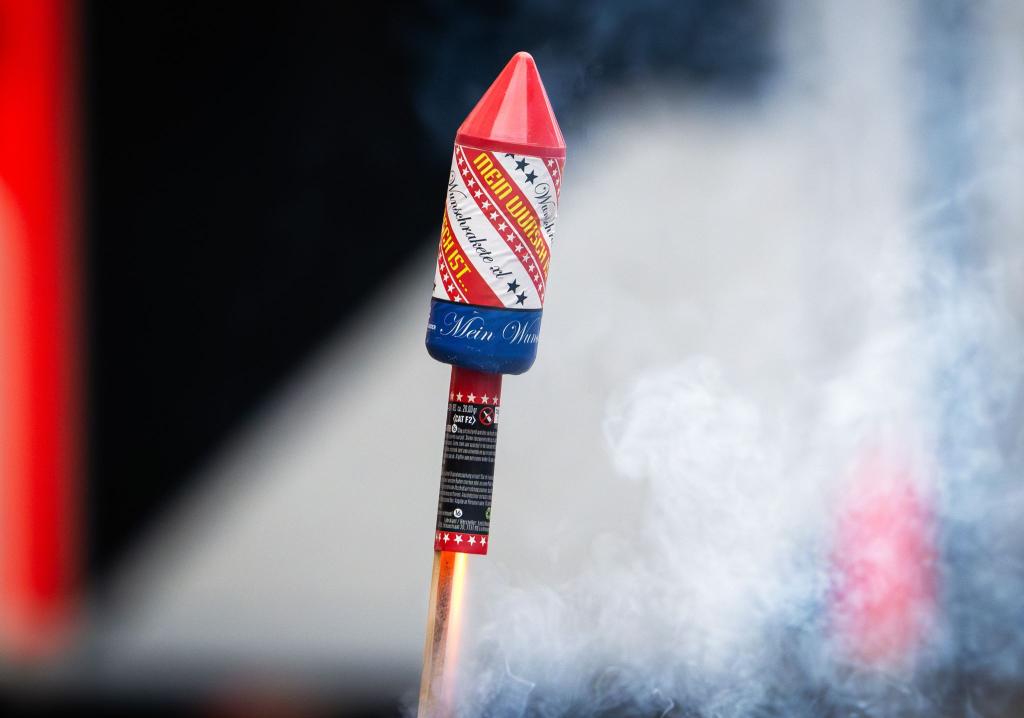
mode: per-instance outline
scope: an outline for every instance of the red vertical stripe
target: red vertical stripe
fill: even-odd
[[[0,427],[9,435],[0,439],[0,520],[3,542],[0,546],[0,639],[5,650],[22,656],[47,650],[63,632],[69,612],[77,530],[74,509],[78,412],[73,358],[77,355],[72,202],[70,187],[74,163],[71,64],[73,60],[72,2],[61,0],[0,0],[0,278],[6,283],[0,289],[0,371],[4,372]]]
[[[486,278],[480,273],[480,267],[472,263],[471,254],[474,250],[470,244],[462,242],[448,214],[448,210],[446,206],[446,221],[451,232],[451,236],[465,260],[458,268],[452,268],[450,273],[460,291],[467,299],[469,304],[481,306],[504,307],[503,303],[487,282]],[[448,257],[442,245],[441,251]]]
[[[542,303],[544,299],[546,275],[545,264],[537,260],[537,251],[518,225],[516,220],[511,217],[506,206],[487,184],[480,172],[461,147],[457,149],[458,156],[479,186],[487,201],[491,202],[491,207],[485,209],[482,205],[482,201],[477,204],[483,216],[487,218],[498,235],[512,251],[516,259],[522,267],[524,273],[529,276]],[[528,205],[527,194],[509,177],[505,177],[509,185],[515,189],[520,200]],[[498,159],[491,153],[486,153],[495,167],[502,169]],[[531,261],[537,272],[532,272],[527,267],[527,261]],[[530,206],[529,211],[539,224],[539,220]],[[546,241],[542,239],[545,250],[550,253]],[[490,219],[490,214],[498,214],[497,219]],[[505,230],[498,229],[504,224]]]

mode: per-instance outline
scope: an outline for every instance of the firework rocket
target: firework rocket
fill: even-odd
[[[527,372],[535,360],[550,263],[566,146],[531,55],[521,51],[512,58],[458,130],[445,198],[426,342],[431,357],[452,365],[441,481],[434,545],[435,555],[419,711],[421,716],[446,715],[451,709],[451,670],[458,641],[458,614],[468,554],[487,554],[502,375]]]

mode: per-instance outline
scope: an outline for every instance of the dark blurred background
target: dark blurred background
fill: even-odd
[[[526,378],[506,378],[494,543],[467,579],[460,698],[466,716],[745,716],[1019,716],[1024,682],[1024,535],[1019,527],[1024,459],[1024,179],[1023,10],[1010,0],[803,3],[796,0],[330,3],[81,2],[0,0],[0,699],[11,714],[410,716],[415,708],[447,368],[428,360],[422,342],[444,186],[456,128],[515,51],[533,53],[569,146],[542,359]]]
[[[744,95],[756,92],[772,68],[773,6],[768,0],[675,3],[542,2],[353,4],[347,3],[272,3],[88,2],[83,5],[86,126],[89,381],[90,567],[101,577],[159,509],[183,490],[199,465],[311,350],[360,311],[433,234],[455,129],[510,56],[523,47],[535,54],[565,133],[584,134],[587,107],[611,90],[666,79],[708,92]],[[380,187],[397,172],[408,189],[401,204],[381,203]]]
[[[104,599],[106,580],[161,516],[185,496],[205,462],[328,337],[344,330],[433,239],[455,129],[509,57],[522,48],[534,53],[566,135],[585,137],[587,111],[610,92],[659,81],[727,97],[754,96],[772,71],[776,7],[768,0],[694,1],[674,3],[542,2],[275,3],[85,2],[80,7],[80,63],[83,136],[87,456],[86,573],[91,594]],[[407,190],[400,204],[385,202],[379,187],[398,174]]]

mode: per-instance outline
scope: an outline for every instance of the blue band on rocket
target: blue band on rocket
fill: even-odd
[[[439,361],[489,373],[520,374],[528,370],[535,361],[541,324],[542,310],[513,310],[477,306],[446,301],[434,298],[431,302],[426,341],[429,354]]]

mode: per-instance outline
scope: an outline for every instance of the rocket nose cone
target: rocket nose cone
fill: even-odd
[[[534,60],[529,53],[521,51],[514,55],[458,129],[456,140],[459,144],[483,148],[549,157],[565,157],[565,143]]]

